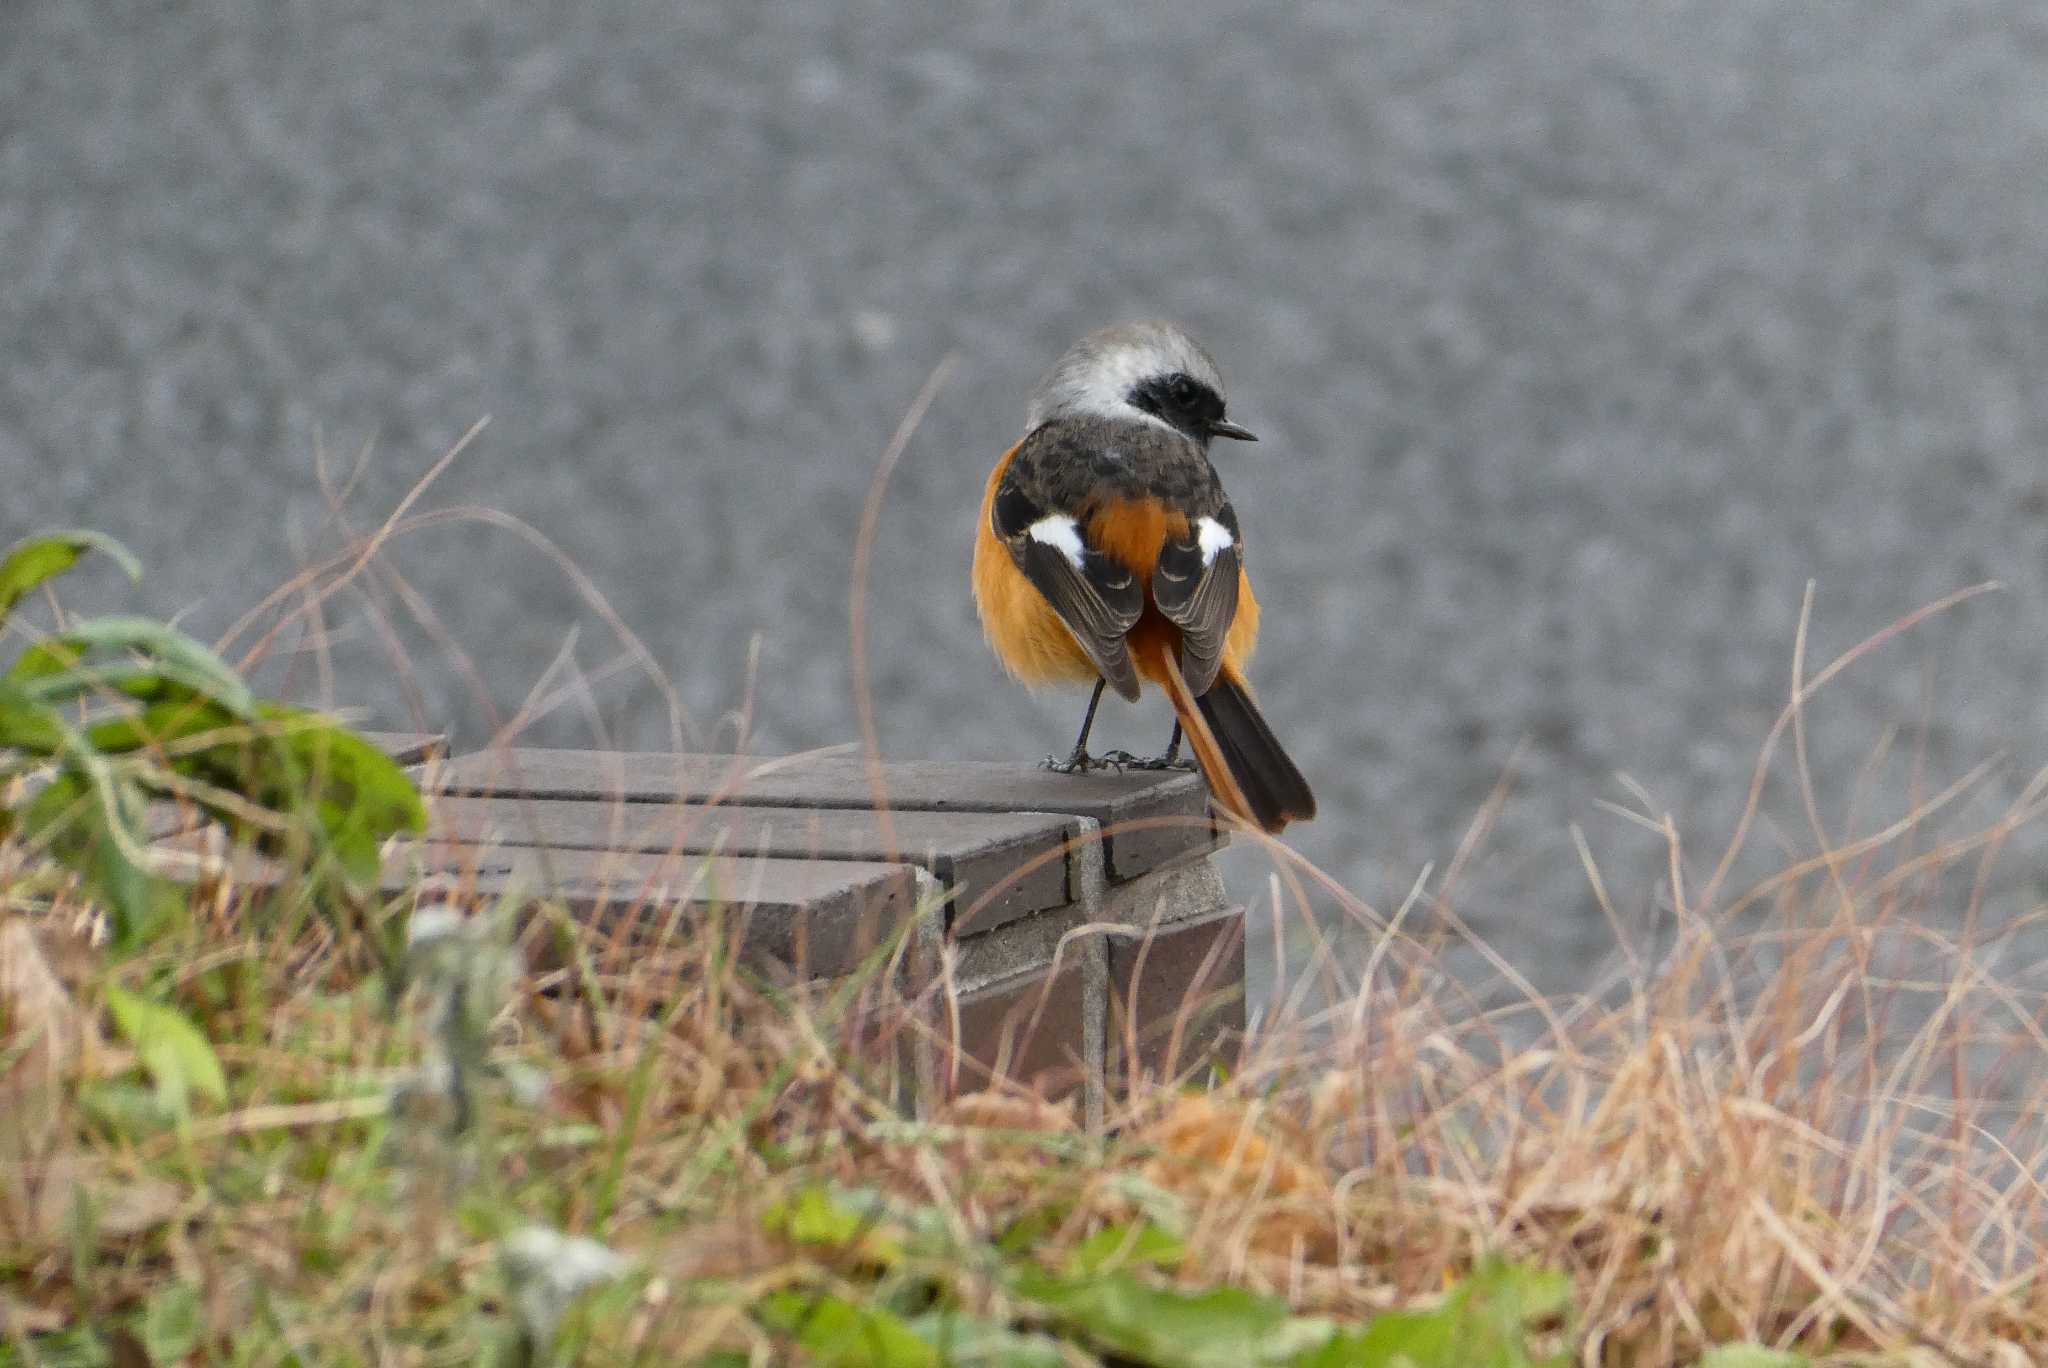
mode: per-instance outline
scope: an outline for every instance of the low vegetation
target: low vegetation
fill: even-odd
[[[966,1077],[906,1112],[896,1070],[944,1004],[893,990],[888,946],[852,981],[799,989],[735,961],[731,925],[674,927],[628,947],[533,899],[482,903],[454,888],[376,895],[380,845],[423,821],[405,774],[333,721],[260,700],[210,651],[156,623],[61,621],[17,639],[0,700],[0,1364],[657,1363],[1280,1365],[2021,1365],[2048,1361],[2048,1019],[2036,966],[1998,963],[2034,923],[2018,915],[1999,936],[1943,938],[1932,926],[1975,926],[1989,859],[2038,820],[2043,784],[1978,832],[1938,834],[1944,794],[1869,836],[1840,837],[1743,893],[1694,875],[1662,813],[1638,812],[1670,850],[1662,942],[1565,1001],[1514,988],[1458,989],[1443,970],[1456,912],[1426,896],[1379,916],[1271,846],[1282,906],[1320,946],[1228,1072],[1129,1081],[1096,1134],[1064,1103]],[[119,549],[74,535],[31,542],[0,563],[0,613],[81,556]],[[195,804],[242,855],[146,850],[152,801]]]

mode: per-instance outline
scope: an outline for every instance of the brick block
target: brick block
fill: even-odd
[[[1235,909],[1154,926],[1142,935],[1116,938],[1109,945],[1109,1008],[1106,1070],[1115,1091],[1127,1085],[1125,1062],[1135,1047],[1137,1068],[1154,1079],[1204,1076],[1211,1060],[1232,1065],[1245,1028],[1245,966],[1242,912]]]
[[[958,1003],[958,1037],[953,1039],[947,1025],[947,1048],[940,1051],[941,1092],[965,1093],[992,1087],[999,1078],[1056,1098],[1083,1086],[1089,1072],[1084,1022],[1087,996],[1083,961],[1070,953],[1058,968],[1041,967],[962,994]],[[949,1087],[944,1080],[957,1058],[957,1073]]]

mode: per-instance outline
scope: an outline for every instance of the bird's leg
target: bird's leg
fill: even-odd
[[[1082,773],[1104,762],[1087,755],[1086,744],[1106,683],[1106,679],[1098,678],[1085,714],[1078,738],[1069,758],[1064,763],[1049,755],[1043,763],[1044,768],[1057,773]]]
[[[1195,767],[1192,760],[1181,760],[1178,755],[1183,734],[1181,724],[1176,720],[1168,746],[1162,756],[1146,759],[1132,759],[1124,756],[1123,763],[1129,768],[1144,770],[1191,770]]]

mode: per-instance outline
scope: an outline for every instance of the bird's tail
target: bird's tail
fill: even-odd
[[[1267,833],[1277,833],[1291,821],[1311,819],[1316,813],[1316,802],[1307,783],[1258,710],[1242,677],[1226,665],[1205,695],[1192,697],[1171,648],[1161,650],[1162,677],[1178,719],[1214,797],[1220,805]]]

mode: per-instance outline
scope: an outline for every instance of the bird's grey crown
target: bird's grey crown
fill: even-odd
[[[1130,390],[1144,380],[1180,373],[1209,386],[1221,399],[1224,395],[1223,381],[1213,358],[1180,326],[1166,321],[1143,321],[1106,326],[1081,337],[1055,364],[1034,393],[1027,417],[1027,431],[1055,418],[1089,416],[1132,419],[1167,426],[1163,420],[1130,403]]]

